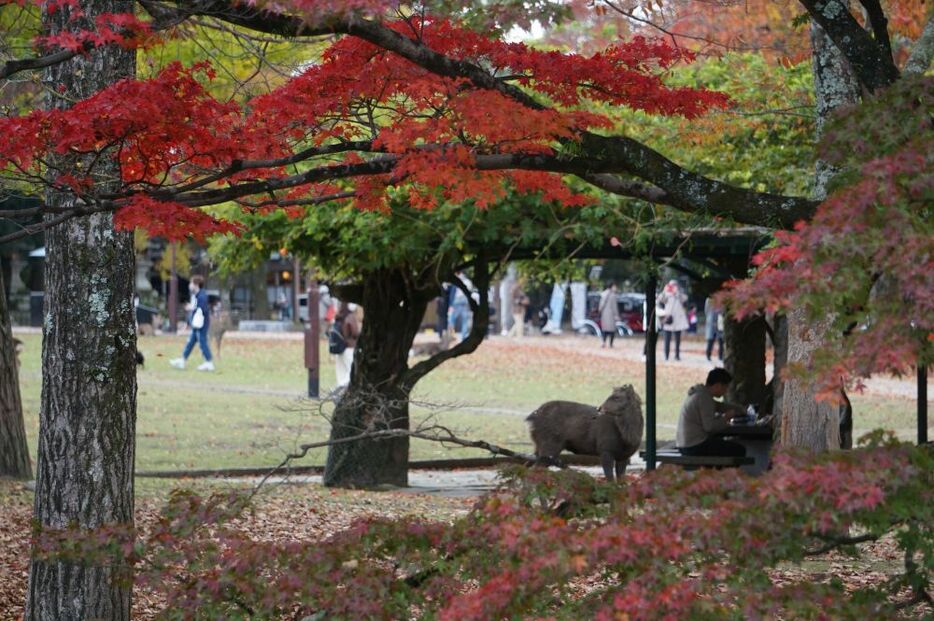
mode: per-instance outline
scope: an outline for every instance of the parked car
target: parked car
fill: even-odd
[[[645,294],[636,292],[623,292],[618,294],[618,305],[620,317],[620,323],[624,324],[629,334],[645,331],[644,322],[645,306]]]
[[[631,336],[644,331],[644,307],[645,295],[637,292],[623,292],[617,294],[619,314],[620,318],[616,325],[617,335],[622,336]],[[600,318],[599,307],[601,292],[592,291],[587,294],[587,318],[579,332],[592,334],[598,336],[602,333],[599,324]]]

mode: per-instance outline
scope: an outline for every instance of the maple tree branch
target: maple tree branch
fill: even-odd
[[[617,175],[602,173],[598,174],[585,174],[580,177],[594,186],[614,194],[645,200],[654,203],[666,203],[667,197],[665,191],[660,188],[629,179],[625,179]]]
[[[200,16],[211,17],[252,30],[290,38],[302,36],[317,36],[331,34],[338,34],[342,32],[333,21],[322,22],[314,27],[299,17],[269,10],[241,2],[226,0],[175,0],[171,3],[176,5],[178,11],[188,16]]]
[[[75,56],[89,52],[97,47],[93,41],[88,40],[81,45],[80,49],[74,50],[63,49],[40,57],[24,59],[16,59],[8,61],[0,68],[0,80],[8,78],[17,73],[24,71],[43,69],[69,60]],[[186,19],[187,15],[167,9],[158,10],[154,3],[147,0],[138,0],[141,4],[154,19],[150,26],[154,33],[171,27]],[[122,34],[130,31],[121,30]]]
[[[814,21],[819,24],[850,64],[858,81],[867,90],[873,93],[895,82],[900,76],[890,52],[886,55],[882,43],[873,39],[870,35],[855,19],[844,2],[840,0],[799,0]]]
[[[62,50],[45,56],[33,58],[12,60],[6,62],[0,70],[0,79],[6,79],[19,72],[33,70],[41,69],[64,62],[85,51],[89,51],[94,48],[94,44],[89,41],[84,43],[81,50]]]
[[[654,158],[642,158],[638,164],[655,177],[667,176],[667,186],[671,191],[601,174],[627,172],[630,168],[625,151],[626,143],[614,143],[622,139],[604,138],[610,141],[609,149],[616,155],[595,161],[588,158],[580,158],[518,153],[475,156],[475,169],[488,171],[517,169],[576,175],[608,191],[673,206],[688,212],[700,211],[729,218],[741,223],[762,224],[764,220],[771,225],[788,228],[812,212],[817,202],[743,190],[696,175],[678,167],[656,152]],[[316,167],[299,174],[266,180],[246,182],[219,188],[197,191],[204,184],[199,181],[184,187],[102,196],[93,204],[70,209],[53,222],[57,224],[70,218],[97,212],[116,211],[134,194],[144,193],[157,200],[177,203],[190,207],[208,206],[259,194],[274,194],[279,191],[324,181],[392,173],[401,155],[381,155],[366,162]],[[0,242],[11,241],[49,228],[53,221],[46,221],[0,238]],[[14,217],[25,217],[25,212],[10,213]],[[228,171],[232,173],[240,169],[233,166]],[[223,178],[216,173],[211,180]]]
[[[582,136],[580,144],[584,152],[603,164],[604,172],[628,173],[651,183],[667,193],[665,203],[682,210],[729,217],[741,223],[791,228],[797,221],[811,217],[819,202],[810,199],[753,191],[711,179],[683,168],[656,151],[631,138],[620,136],[604,136],[588,133]]]
[[[681,168],[660,154],[629,138],[588,135],[582,141],[586,149],[598,157],[580,157],[514,153],[476,156],[474,168],[487,171],[517,169],[579,175],[583,178],[596,173],[630,173],[644,179],[655,179],[663,193],[644,192],[637,197],[657,201],[690,212],[701,212],[730,218],[742,223],[790,228],[798,221],[810,216],[818,203],[811,200],[751,191],[709,179]],[[383,155],[361,163],[317,167],[299,174],[280,178],[250,182],[198,192],[184,193],[172,190],[151,192],[151,196],[159,200],[172,201],[194,207],[210,205],[254,194],[267,193],[333,179],[391,173],[401,156]],[[611,183],[606,179],[598,178],[608,189],[620,189],[627,197],[636,192],[634,184]]]
[[[248,201],[238,201],[239,204],[251,209],[259,209],[268,206],[286,207],[293,206],[313,206],[332,201],[353,198],[357,193],[353,191],[337,193],[317,197],[301,199],[278,199],[274,198],[256,203]]]
[[[885,52],[890,59],[892,55],[891,41],[887,29],[887,19],[879,0],[859,0],[860,4],[864,7],[873,31],[873,35],[877,43]]]
[[[355,392],[352,397],[365,403],[375,412],[375,419],[370,420],[369,426],[353,428],[359,433],[344,437],[300,444],[296,449],[284,456],[280,463],[269,470],[252,490],[250,497],[255,496],[266,482],[278,472],[285,470],[292,461],[304,458],[310,450],[361,441],[383,440],[406,437],[466,447],[483,449],[495,456],[501,456],[531,465],[535,463],[565,468],[566,464],[559,459],[541,458],[528,454],[510,450],[483,440],[468,440],[455,435],[449,428],[433,422],[433,415],[412,429],[407,429],[391,427],[395,420],[386,420],[385,413],[393,409],[394,401],[375,391]],[[335,391],[328,396],[317,401],[317,414],[333,426],[333,418],[325,412],[325,405],[330,404],[337,405],[343,398],[348,398],[347,393]],[[428,403],[417,403],[409,398],[408,403],[437,411],[451,406]],[[379,428],[374,426],[378,422],[387,427]]]
[[[262,478],[254,489],[254,494],[277,472],[282,471],[294,460],[303,458],[313,449],[368,440],[383,440],[406,437],[456,445],[468,448],[480,448],[488,451],[492,454],[515,459],[530,464],[541,463],[563,467],[567,467],[562,462],[547,459],[539,460],[535,456],[510,450],[482,440],[467,440],[454,435],[452,431],[440,424],[413,430],[401,429],[390,429],[368,430],[354,435],[341,438],[301,444],[296,451],[288,454]]]
[[[449,349],[440,352],[414,365],[405,374],[404,383],[409,393],[420,379],[448,360],[474,352],[483,340],[488,329],[489,321],[489,297],[488,292],[491,275],[488,262],[481,257],[475,264],[475,278],[480,302],[473,301],[472,293],[456,275],[452,276],[452,282],[466,295],[472,311],[474,319],[469,332],[467,338]]]
[[[398,161],[399,156],[381,156],[366,162],[351,164],[341,164],[314,168],[302,173],[279,178],[242,183],[225,187],[193,192],[178,192],[174,190],[154,191],[149,193],[154,199],[175,202],[191,207],[209,206],[255,194],[271,194],[278,191],[328,180],[389,173]]]
[[[235,160],[225,169],[198,180],[185,185],[172,188],[173,192],[180,194],[193,191],[242,171],[251,169],[274,168],[302,162],[317,156],[340,153],[350,151],[369,150],[371,146],[371,141],[351,141],[315,147],[310,147],[292,155],[281,158],[265,160]]]
[[[245,170],[257,168],[272,168],[301,162],[316,156],[342,153],[350,151],[372,151],[372,141],[366,140],[360,141],[344,141],[329,145],[310,147],[290,156],[276,159],[264,160],[245,160],[240,162],[238,170]]]
[[[643,24],[655,29],[669,37],[674,47],[680,49],[678,38],[701,41],[708,44],[725,48],[729,50],[730,46],[725,45],[707,38],[698,36],[676,33],[653,21],[645,17],[641,17],[636,15],[634,10],[630,10],[609,1],[603,2],[607,7],[630,20]]]
[[[825,537],[826,544],[818,548],[807,550],[803,553],[807,556],[811,556],[820,555],[840,547],[878,540],[881,535],[872,533],[867,533],[853,537]]]
[[[670,205],[687,212],[700,212],[732,219],[741,223],[789,228],[812,213],[818,202],[747,190],[705,178],[683,169],[653,150],[644,151],[641,144],[628,138],[590,135],[584,138],[584,145],[599,158],[520,153],[475,155],[474,169],[487,171],[508,170],[525,170],[575,175],[608,191],[657,203]],[[364,162],[319,166],[291,176],[240,183],[219,188],[200,190],[204,185],[240,171],[246,165],[257,167],[282,160],[245,162],[230,165],[225,171],[181,187],[103,195],[93,202],[64,211],[57,219],[35,224],[1,238],[0,242],[10,241],[41,231],[74,217],[120,209],[134,194],[145,194],[157,200],[178,203],[192,208],[208,206],[260,194],[273,195],[279,191],[325,181],[392,173],[403,155],[385,154]],[[605,173],[626,173],[663,180],[655,187],[610,176]],[[319,154],[329,151],[329,147],[318,147],[305,152]],[[11,213],[10,217],[25,217],[25,212]],[[443,146],[429,145],[420,148],[443,148]],[[399,184],[405,179],[397,178],[392,181]]]

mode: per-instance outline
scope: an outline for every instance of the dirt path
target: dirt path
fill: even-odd
[[[639,336],[617,339],[613,348],[601,348],[599,339],[590,336],[562,335],[552,336],[529,337],[522,340],[512,340],[510,346],[522,347],[529,343],[541,348],[550,349],[555,352],[570,351],[576,352],[587,351],[591,356],[609,359],[624,360],[644,364],[643,353],[643,338]],[[720,363],[715,359],[709,362],[705,356],[705,342],[699,337],[690,335],[682,340],[681,361],[674,360],[674,342],[671,346],[671,358],[666,361],[663,354],[663,345],[661,337],[656,348],[656,361],[659,369],[666,368],[670,370],[681,368],[709,370]],[[914,399],[917,390],[914,378],[877,377],[866,381],[865,393]],[[490,337],[493,342],[509,340],[503,337]]]

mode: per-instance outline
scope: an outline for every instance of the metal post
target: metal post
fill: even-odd
[[[298,258],[293,258],[293,276],[292,281],[293,285],[292,296],[292,314],[293,322],[301,325],[299,296],[301,291],[300,274],[300,263]]]
[[[927,430],[928,423],[927,420],[927,370],[925,365],[919,365],[917,369],[917,419],[918,445],[928,443]]]
[[[654,470],[656,466],[656,344],[657,336],[655,316],[655,300],[657,284],[657,278],[652,274],[647,280],[645,292],[646,314],[645,336],[646,370],[646,447],[645,454],[646,470]]]
[[[314,272],[310,270],[307,283],[308,325],[304,332],[304,353],[305,365],[308,371],[308,398],[318,398],[320,390],[319,379],[320,356],[319,351],[320,328],[318,284]]]
[[[171,333],[177,333],[178,289],[178,279],[176,269],[176,243],[172,242],[170,246],[170,252],[171,262],[170,267],[171,273],[169,287],[168,310],[170,323],[169,328]]]

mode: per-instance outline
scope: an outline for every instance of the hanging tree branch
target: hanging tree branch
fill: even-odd
[[[466,295],[473,314],[473,322],[467,338],[451,348],[440,352],[416,364],[405,373],[404,383],[410,392],[420,379],[448,360],[474,352],[483,340],[489,327],[489,284],[493,275],[489,269],[489,264],[486,258],[481,256],[475,262],[474,280],[476,284],[479,301],[475,301],[465,283],[459,279],[456,275],[452,275],[452,282]]]

